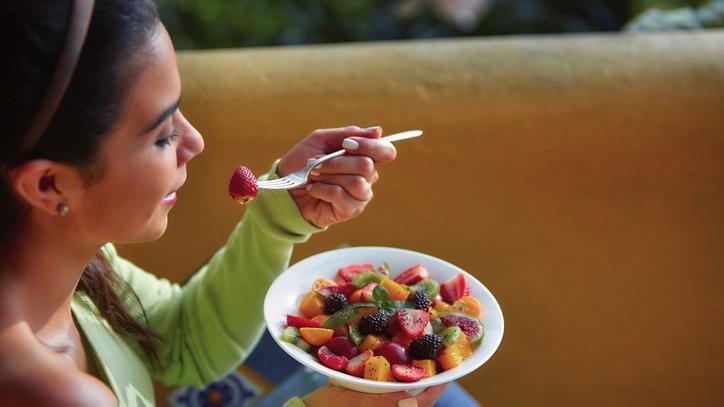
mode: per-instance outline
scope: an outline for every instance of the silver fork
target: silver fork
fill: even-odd
[[[308,160],[306,167],[285,176],[281,178],[269,181],[258,181],[258,189],[280,190],[284,190],[296,188],[305,185],[308,180],[308,176],[315,167],[331,159],[344,155],[346,152],[345,148],[315,159]],[[412,130],[381,137],[381,140],[385,140],[391,142],[417,137],[423,134],[422,130]]]

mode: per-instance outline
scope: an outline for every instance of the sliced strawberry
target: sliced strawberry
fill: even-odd
[[[387,277],[389,277],[390,273],[390,270],[383,264],[378,267],[376,271],[381,274],[382,274]]]
[[[334,370],[344,370],[347,366],[349,360],[343,356],[335,355],[328,347],[323,345],[319,348],[317,353],[320,360],[323,365],[330,368]]]
[[[467,281],[462,273],[461,273],[446,281],[440,285],[440,294],[445,301],[451,304],[458,299],[462,297],[470,294],[470,288]]]
[[[321,326],[320,322],[302,317],[289,314],[286,317],[286,322],[287,326],[301,327],[320,328]]]
[[[359,377],[363,377],[365,368],[365,362],[374,355],[373,350],[368,350],[349,360],[349,361],[345,370],[348,374]]]
[[[338,285],[335,282],[335,285],[326,286],[313,290],[324,297],[327,297],[333,294],[339,293],[344,295],[348,298],[356,289],[355,285],[350,284],[346,284]]]
[[[402,284],[411,285],[423,280],[430,278],[430,273],[422,264],[418,264],[406,270],[393,280]]]
[[[345,267],[339,269],[337,273],[336,282],[340,284],[344,284],[351,283],[355,276],[362,273],[369,271],[375,271],[374,265],[370,264],[361,264],[359,265],[352,265]]]
[[[405,382],[416,382],[428,376],[427,372],[424,368],[403,364],[393,364],[391,368],[394,378],[400,381]]]
[[[403,332],[410,338],[414,339],[422,335],[429,320],[429,313],[423,310],[409,309],[405,308],[398,310],[397,315],[398,321]]]
[[[374,283],[370,283],[361,289],[361,292],[360,301],[367,302],[374,302],[373,291],[375,287],[379,285],[380,284]]]
[[[392,336],[393,336],[402,331],[397,318],[396,317],[393,317],[389,318],[389,324],[387,328],[387,333]]]

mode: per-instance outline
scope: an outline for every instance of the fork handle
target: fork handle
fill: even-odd
[[[411,130],[409,131],[402,132],[379,138],[382,140],[393,142],[415,137],[418,137],[424,133],[420,130]],[[341,149],[312,161],[308,164],[308,168],[312,168],[329,160],[343,155],[347,152],[345,149]]]

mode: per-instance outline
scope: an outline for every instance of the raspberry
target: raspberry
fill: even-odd
[[[335,293],[337,294],[332,294],[325,298],[324,303],[324,312],[329,315],[331,315],[348,305],[347,298],[343,294]]]
[[[428,297],[426,293],[421,291],[418,291],[408,297],[407,301],[414,303],[416,309],[421,310],[427,311],[431,305],[431,302]]]
[[[379,333],[381,333],[385,331],[389,324],[389,319],[384,315],[380,313],[375,313],[364,316],[360,321],[358,327],[360,332],[364,335]]]
[[[440,350],[442,349],[442,341],[440,337],[436,335],[431,335],[427,334],[414,340],[410,343],[409,350],[413,358],[418,360],[427,359],[436,359]]]

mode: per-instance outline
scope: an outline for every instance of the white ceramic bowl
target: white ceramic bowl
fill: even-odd
[[[453,264],[432,256],[408,250],[385,247],[353,247],[324,252],[305,259],[293,265],[274,281],[267,293],[264,304],[264,315],[269,332],[283,350],[302,364],[328,377],[330,383],[357,391],[369,393],[380,393],[404,391],[414,394],[430,386],[451,382],[472,372],[485,363],[493,354],[501,343],[504,327],[503,316],[499,305],[489,290],[473,276]],[[301,301],[309,292],[315,280],[319,278],[334,279],[339,268],[353,264],[361,264],[370,263],[376,266],[386,262],[391,268],[393,277],[410,267],[419,263],[425,266],[435,280],[442,282],[460,273],[464,274],[468,281],[472,295],[479,300],[484,311],[483,320],[485,335],[481,344],[460,366],[414,383],[390,382],[378,382],[356,377],[325,367],[314,356],[301,350],[294,345],[280,340],[287,314],[299,315],[298,307]]]

